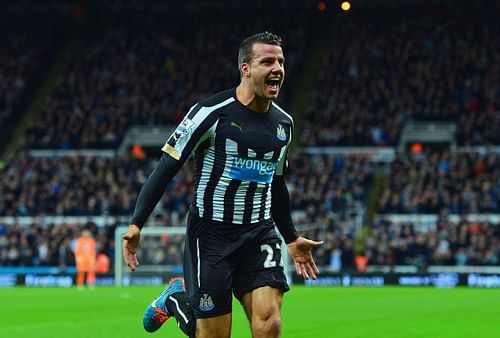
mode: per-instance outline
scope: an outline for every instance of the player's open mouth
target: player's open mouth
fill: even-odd
[[[279,78],[272,78],[265,81],[265,82],[271,90],[278,90],[278,89],[280,85],[281,79]]]

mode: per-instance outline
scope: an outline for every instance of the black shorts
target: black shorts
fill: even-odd
[[[271,220],[261,223],[247,225],[233,224],[203,219],[190,212],[188,224],[184,260],[184,270],[186,286],[189,297],[189,301],[197,318],[204,318],[218,316],[232,311],[232,293],[241,301],[243,295],[259,287],[268,286],[277,288],[284,292],[289,290],[285,275],[281,258],[281,241],[275,230],[274,224]]]

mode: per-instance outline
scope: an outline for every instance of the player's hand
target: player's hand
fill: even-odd
[[[296,240],[288,244],[288,250],[295,264],[295,267],[298,275],[303,277],[307,279],[311,278],[316,279],[317,275],[319,274],[319,270],[316,265],[312,256],[311,249],[322,245],[324,241],[314,241],[307,239],[303,237],[298,237]]]
[[[127,266],[132,270],[130,271],[135,271],[139,265],[137,258],[136,252],[139,244],[140,238],[140,228],[134,224],[129,225],[127,233],[123,237],[123,257]]]

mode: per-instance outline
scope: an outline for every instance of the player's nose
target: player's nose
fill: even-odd
[[[274,75],[282,75],[283,73],[283,69],[281,65],[277,64],[272,68],[271,73]]]

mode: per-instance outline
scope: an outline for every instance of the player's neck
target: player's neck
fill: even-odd
[[[245,83],[240,83],[236,89],[236,97],[238,101],[248,108],[256,112],[260,113],[264,113],[268,111],[272,100],[268,100],[257,97],[250,86],[243,84]]]

